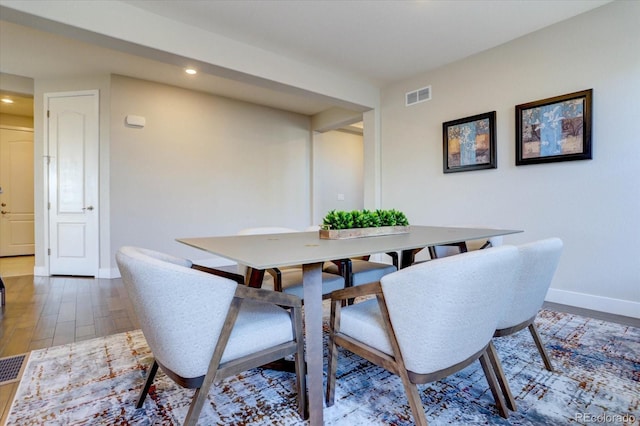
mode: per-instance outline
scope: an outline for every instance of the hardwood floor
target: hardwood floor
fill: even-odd
[[[70,277],[35,277],[31,275],[3,277],[6,287],[6,305],[0,313],[0,358],[24,353],[32,350],[85,340],[140,328],[138,321],[121,279],[114,280]],[[17,383],[0,386],[0,425],[5,423],[9,407],[17,387]]]
[[[0,276],[4,278],[12,276],[32,275],[34,270],[35,257],[32,255],[27,255],[25,256],[0,257]]]
[[[0,272],[6,285],[6,305],[0,313],[0,358],[24,353],[32,350],[95,338],[139,328],[139,323],[121,279],[102,279],[67,277],[35,277],[31,275],[12,276],[14,273],[6,267],[8,261],[0,258]],[[623,317],[555,304],[545,303],[547,308],[640,327],[640,319]],[[0,425],[5,423],[9,407],[17,387],[17,383],[0,386]]]

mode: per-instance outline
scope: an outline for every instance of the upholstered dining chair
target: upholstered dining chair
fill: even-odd
[[[382,277],[386,275],[398,271],[397,256],[392,264],[370,261],[368,256],[363,257],[340,260],[332,262],[326,262],[323,271],[334,274],[339,274],[343,275],[346,281],[345,287],[359,286],[365,284],[379,282]]]
[[[249,288],[228,279],[190,268],[190,261],[146,249],[126,246],[117,251],[116,259],[122,278],[139,318],[143,334],[154,356],[154,361],[149,370],[136,407],[141,408],[159,367],[181,387],[196,388],[184,425],[196,424],[211,385],[225,378],[293,354],[296,367],[296,389],[298,397],[298,409],[302,418],[306,418],[306,389],[302,331],[301,300],[294,296],[267,290]]]
[[[332,274],[343,276],[345,281],[345,287],[351,287],[370,283],[379,282],[382,277],[398,270],[398,252],[389,252],[388,254],[392,259],[392,264],[370,261],[370,256],[364,256],[356,258],[344,259],[338,259],[331,262],[326,262],[322,271]],[[305,231],[318,231],[320,226],[310,226]]]
[[[276,291],[280,291],[288,294],[292,294],[303,299],[303,271],[302,266],[289,266],[278,268],[272,268],[267,271],[272,279],[263,281],[263,288],[270,288]],[[322,293],[324,298],[327,298],[330,293],[334,291],[345,287],[345,280],[342,275],[328,272],[322,272]],[[247,235],[270,234],[300,232],[294,229],[283,227],[256,227],[244,229],[238,232],[238,235]],[[242,265],[238,265],[238,273],[245,275],[246,279],[249,280],[246,266]]]
[[[446,245],[431,246],[428,248],[430,256],[433,259],[445,257],[475,250],[484,249],[490,247],[496,247],[503,244],[503,236],[496,236],[485,239],[472,240]]]
[[[426,426],[427,422],[417,385],[439,380],[462,369],[476,360],[480,361],[501,416],[507,418],[508,414],[496,375],[507,385],[499,361],[493,355],[491,339],[509,297],[509,289],[517,274],[520,262],[518,250],[511,245],[486,250],[471,252],[409,267],[383,277],[381,282],[344,289],[333,293],[331,299],[330,335],[326,397],[327,406],[334,405],[338,350],[340,346],[399,376],[406,392],[415,423]],[[376,297],[353,305],[343,306],[342,300],[367,295]]]
[[[537,314],[544,302],[545,297],[557,268],[563,247],[563,241],[558,238],[549,238],[521,245],[517,247],[521,255],[522,261],[522,266],[518,276],[514,282],[512,296],[507,304],[507,308],[497,325],[494,337],[508,336],[528,327],[531,334],[544,363],[545,367],[548,371],[554,371],[550,359],[534,323]]]
[[[503,236],[488,237],[490,238],[465,241],[441,245],[427,247],[430,260],[442,258],[467,252],[492,247],[497,247],[503,244]],[[409,265],[423,262],[425,260],[417,261],[415,260],[415,256],[424,249],[417,249],[405,254],[410,256],[412,260],[403,260],[403,265],[408,267]]]

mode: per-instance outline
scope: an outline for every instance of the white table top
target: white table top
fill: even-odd
[[[348,258],[378,253],[390,252],[485,238],[522,232],[518,230],[512,230],[481,228],[466,228],[423,226],[410,226],[410,233],[339,240],[324,240],[319,238],[318,232],[308,232],[271,234],[178,238],[178,242],[230,259],[257,269],[266,269],[274,267],[315,263],[336,259]]]

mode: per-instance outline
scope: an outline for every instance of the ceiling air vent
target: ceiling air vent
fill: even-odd
[[[427,86],[422,88],[406,93],[406,106],[408,106],[427,101],[431,99],[431,86]]]

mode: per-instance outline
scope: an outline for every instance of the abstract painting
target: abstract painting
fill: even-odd
[[[564,161],[591,159],[591,115],[592,89],[582,91],[519,105],[516,106],[516,165],[522,165]]]
[[[484,169],[496,168],[496,150],[495,143],[496,139],[495,124],[496,111],[477,115],[443,123],[443,173],[448,173]]]

